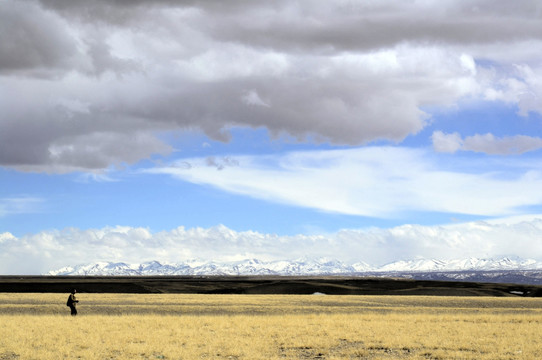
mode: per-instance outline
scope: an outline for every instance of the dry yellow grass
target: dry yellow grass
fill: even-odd
[[[157,295],[95,294],[80,294],[79,317],[72,318],[65,304],[67,294],[0,294],[0,359],[535,359],[542,358],[542,299],[505,298],[337,296]]]

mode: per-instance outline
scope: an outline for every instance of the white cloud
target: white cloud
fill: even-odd
[[[538,63],[531,64],[525,63],[509,65],[509,71],[496,71],[493,69],[492,73],[486,75],[486,86],[483,91],[485,99],[493,101],[500,101],[511,104],[516,104],[518,107],[518,114],[522,116],[528,116],[530,112],[542,113],[542,107],[540,99],[542,98],[542,76],[540,75],[542,68],[542,64]]]
[[[394,147],[366,147],[344,150],[295,152],[275,155],[249,156],[235,156],[236,167],[223,167],[220,173],[203,158],[183,159],[179,163],[191,165],[162,167],[146,170],[151,173],[171,175],[181,180],[199,184],[210,185],[228,192],[265,200],[331,212],[378,217],[393,217],[404,212],[415,211],[431,211],[481,215],[500,216],[518,213],[521,207],[542,204],[542,176],[538,176],[538,160],[512,168],[504,162],[499,165],[499,171],[481,166],[476,173],[460,170],[461,162],[457,160],[457,169],[450,169],[429,151]],[[472,165],[467,159],[466,168]]]
[[[542,138],[523,135],[510,136],[499,138],[490,133],[481,135],[477,134],[472,136],[468,136],[463,139],[458,133],[446,134],[440,131],[435,131],[432,136],[433,147],[435,151],[440,152],[454,153],[459,150],[468,151],[479,152],[492,155],[515,155],[537,150],[542,148]]]
[[[269,107],[270,105],[264,102],[260,97],[258,93],[254,90],[250,90],[245,93],[241,98],[244,103],[248,105],[255,105]]]
[[[528,64],[518,65],[519,72],[525,83],[524,91],[519,94],[519,104],[520,114],[524,116],[528,115],[529,112],[533,112],[542,113],[542,66],[538,66],[536,69],[532,69]]]
[[[521,135],[511,136],[512,137],[497,138],[491,134],[469,136],[464,139],[463,149],[469,151],[483,152],[489,154],[501,154],[505,155],[510,154],[520,154],[542,148],[542,138]]]
[[[8,241],[16,240],[15,236],[12,234],[8,232],[3,232],[5,233],[0,233],[0,243],[4,243]]]
[[[462,138],[458,133],[446,134],[440,131],[435,131],[432,136],[432,141],[435,151],[439,152],[450,153],[454,153],[462,148],[463,142]]]
[[[378,228],[364,229],[345,229],[332,234],[281,236],[250,231],[237,232],[222,226],[188,229],[181,227],[168,231],[153,233],[143,228],[119,227],[81,230],[75,228],[42,232],[17,238],[8,233],[0,234],[0,274],[37,274],[70,265],[100,261],[121,261],[132,263],[154,260],[173,263],[197,259],[201,260],[228,261],[234,259],[257,258],[263,260],[291,260],[303,257],[328,257],[351,263],[363,261],[373,265],[382,265],[392,261],[413,259],[417,257],[445,259],[472,257],[494,257],[511,255],[542,260],[542,252],[539,242],[542,235],[542,215],[533,215],[517,219],[512,218],[495,221],[462,223],[442,226],[405,225],[387,229]]]
[[[76,2],[4,1],[0,7],[0,37],[0,104],[4,115],[0,120],[0,165],[27,171],[96,171],[117,164],[132,163],[156,154],[166,154],[173,149],[156,135],[160,132],[199,129],[212,138],[227,141],[230,127],[266,127],[273,135],[286,133],[300,141],[326,141],[336,144],[359,145],[378,140],[398,142],[423,129],[429,121],[428,109],[455,105],[465,98],[503,101],[518,105],[521,113],[542,112],[539,99],[542,94],[540,53],[542,42],[538,14],[541,8],[532,1],[512,6],[476,1],[467,5],[452,1],[417,2],[414,6],[396,2],[330,2],[292,3],[288,1],[229,3],[225,5],[209,0],[188,5],[176,2],[120,2],[112,4],[103,1],[81,4]],[[22,28],[14,37],[11,28]],[[104,135],[106,144],[95,140]]]
[[[465,54],[460,55],[460,60],[462,67],[473,75],[476,75],[477,70],[476,69],[476,64],[474,59],[471,55]]]

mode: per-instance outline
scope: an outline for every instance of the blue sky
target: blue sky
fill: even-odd
[[[210,184],[196,184],[161,174],[150,174],[145,172],[157,168],[158,164],[197,158],[222,160],[225,156],[232,159],[248,155],[257,157],[286,155],[293,152],[346,150],[350,147],[319,144],[296,143],[286,139],[271,139],[265,129],[233,129],[231,139],[228,143],[212,140],[197,131],[168,137],[167,141],[178,150],[169,155],[109,169],[100,173],[87,173],[77,172],[65,174],[27,173],[4,168],[1,173],[4,186],[2,192],[6,213],[0,220],[3,228],[18,236],[54,228],[59,229],[68,227],[93,228],[115,225],[146,227],[155,232],[172,229],[180,225],[188,227],[208,227],[221,224],[238,231],[252,230],[283,235],[293,235],[299,233],[334,232],[344,228],[391,227],[409,223],[427,225],[438,225],[455,221],[489,219],[496,214],[475,214],[419,210],[414,205],[404,213],[387,216],[346,214],[307,206],[299,206],[264,200],[251,196],[244,196],[218,189]],[[525,118],[517,115],[517,108],[495,104],[482,104],[475,109],[469,108],[463,111],[454,110],[432,116],[432,124],[418,134],[410,136],[400,145],[381,140],[368,148],[389,147],[400,149],[431,149],[431,134],[435,129],[466,134],[484,133],[492,128],[488,124],[501,124],[509,126],[508,132],[499,135],[533,133],[538,129],[527,124],[540,121],[535,115]],[[540,150],[518,156],[489,156],[485,154],[440,154],[429,151],[441,168],[470,173],[498,171],[504,176],[516,177],[515,163],[539,158]],[[10,205],[10,199],[19,199],[20,203]],[[518,209],[517,213],[524,213],[526,209]],[[219,177],[222,170],[216,170]]]
[[[58,267],[96,261],[176,261],[258,258],[287,259],[298,256],[326,256],[349,262],[363,261],[377,265],[390,261],[414,258],[522,256],[542,259],[539,241],[542,231],[542,59],[541,6],[536,2],[454,2],[275,2],[195,2],[189,6],[168,1],[145,4],[93,2],[69,3],[4,1],[0,9],[0,154],[0,273],[41,273]]]

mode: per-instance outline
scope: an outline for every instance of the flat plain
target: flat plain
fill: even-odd
[[[239,295],[79,293],[79,316],[71,317],[65,304],[68,293],[0,293],[0,359],[330,359],[542,359],[542,299],[523,297],[376,296],[356,295]]]

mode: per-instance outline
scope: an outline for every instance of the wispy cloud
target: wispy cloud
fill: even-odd
[[[171,175],[183,181],[214,186],[225,191],[264,200],[336,213],[381,217],[394,217],[408,211],[431,211],[492,216],[502,216],[518,213],[522,207],[542,204],[542,178],[536,161],[512,167],[503,162],[498,171],[494,169],[462,170],[461,158],[455,160],[455,168],[451,169],[429,150],[413,149],[397,147],[365,147],[342,150],[294,152],[275,155],[249,156],[234,156],[236,166],[223,166],[220,173],[203,158],[183,159],[178,162],[184,166],[173,165],[146,170],[151,173]],[[472,160],[467,160],[463,168],[472,168]]]
[[[20,197],[16,197],[0,198],[0,217],[10,215],[30,213],[39,212],[44,202],[44,199],[35,197],[22,196]]]

